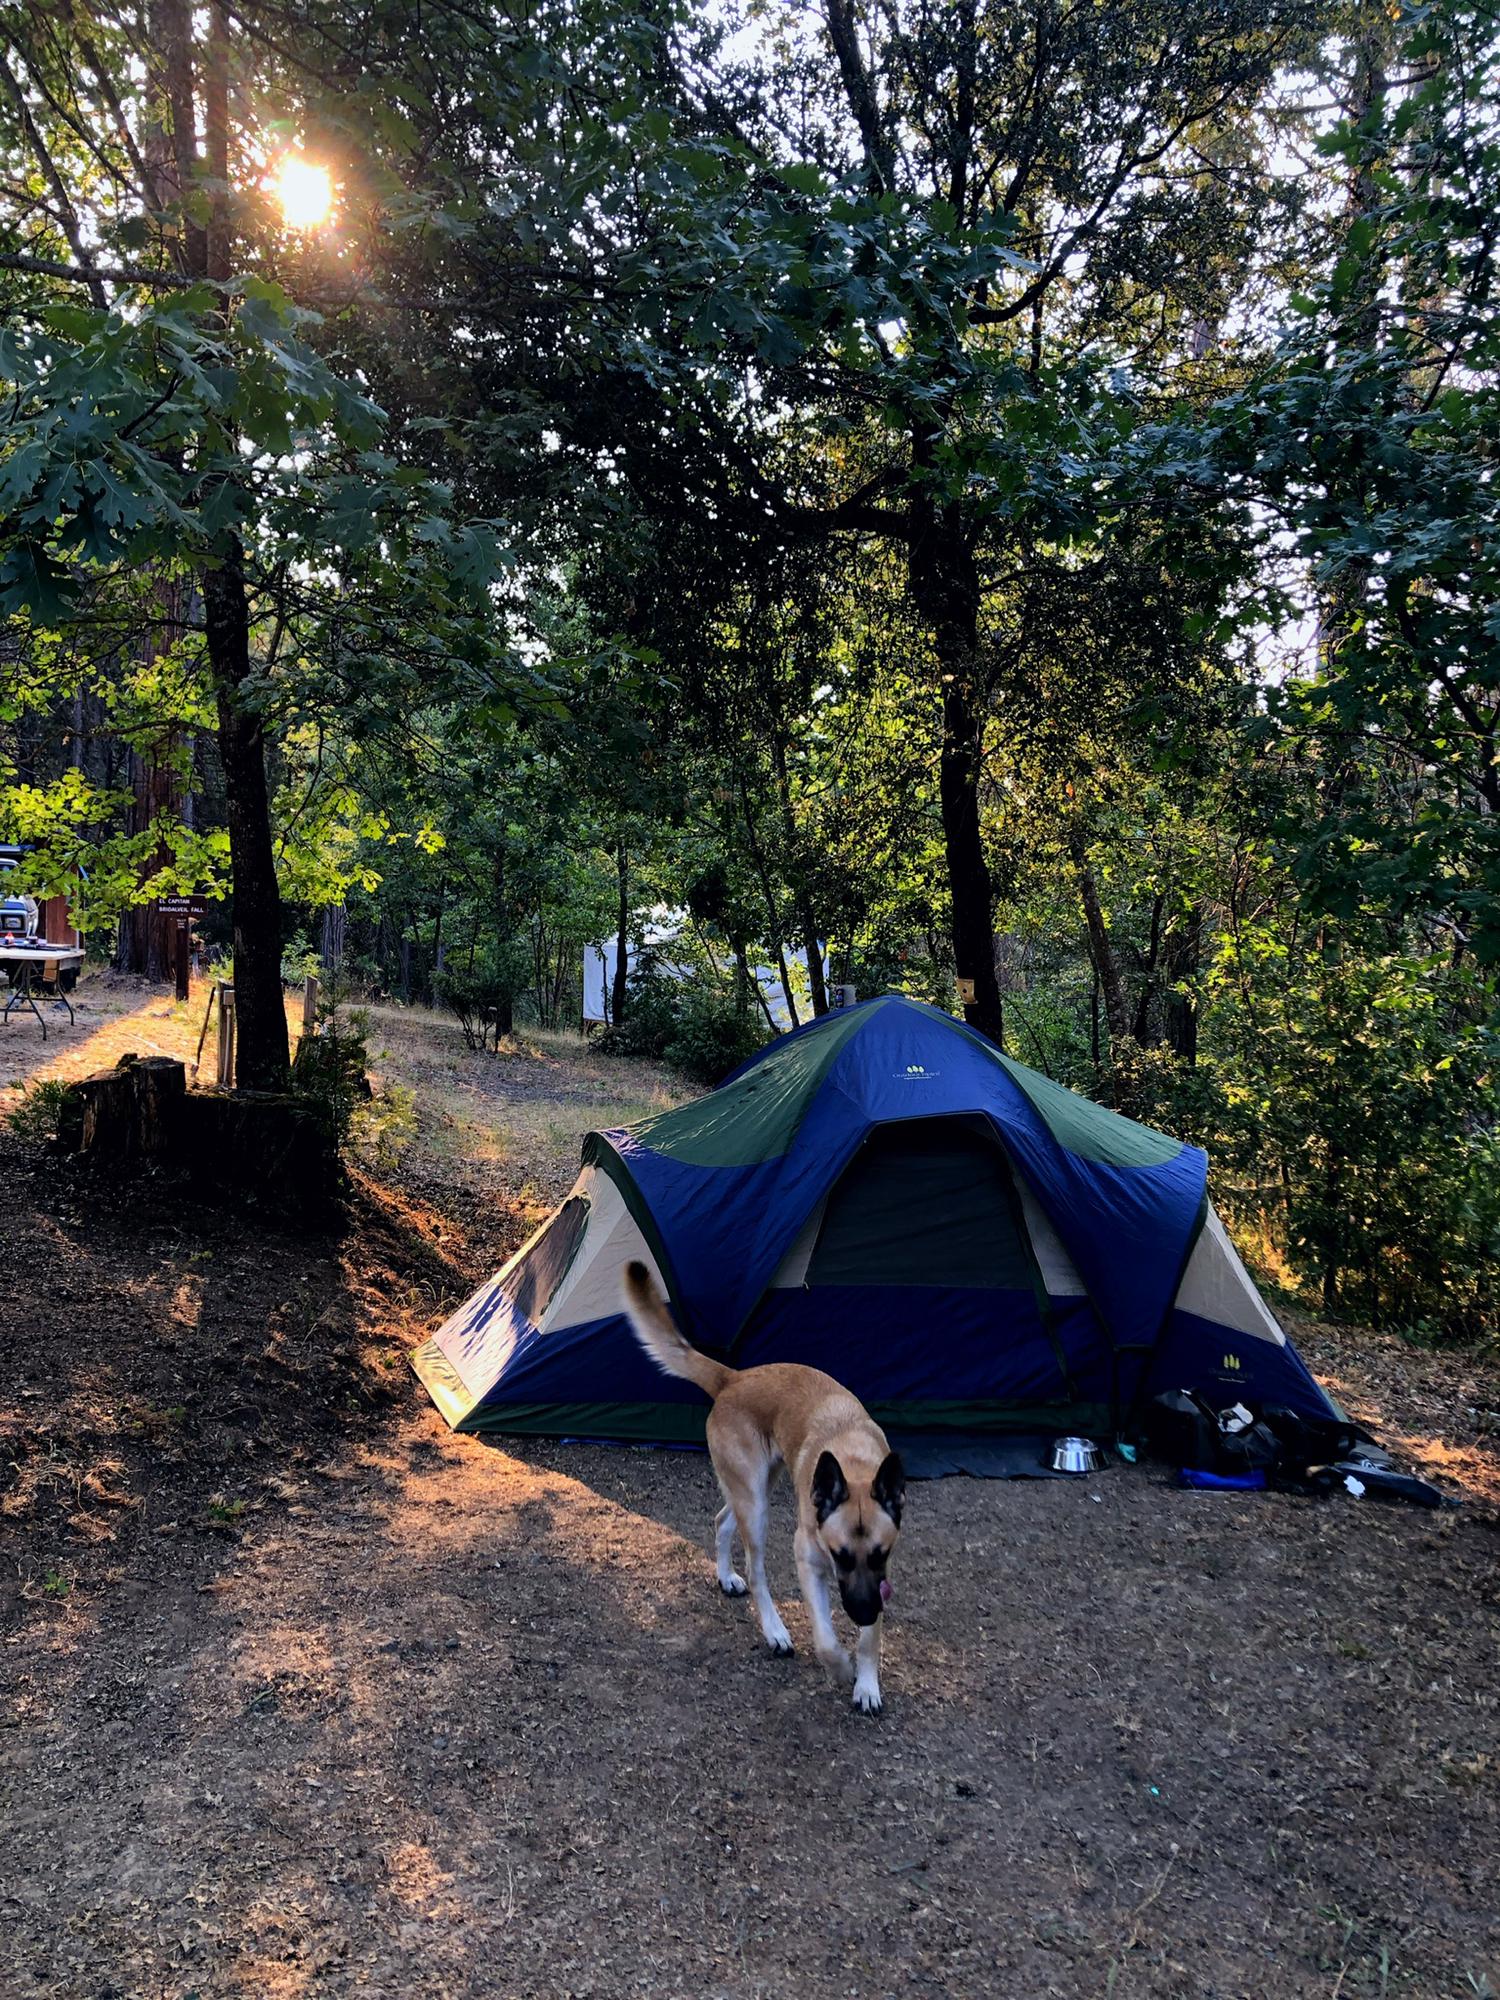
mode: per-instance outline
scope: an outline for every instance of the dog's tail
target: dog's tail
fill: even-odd
[[[633,1331],[644,1350],[664,1373],[693,1382],[715,1399],[738,1372],[697,1350],[681,1335],[645,1264],[637,1260],[627,1264],[624,1282],[625,1306]]]

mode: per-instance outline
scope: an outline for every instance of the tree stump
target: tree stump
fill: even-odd
[[[126,1055],[115,1069],[101,1071],[69,1087],[58,1129],[64,1145],[77,1152],[120,1163],[169,1156],[176,1144],[180,1109],[187,1093],[184,1063],[169,1058]]]
[[[335,1219],[341,1184],[337,1140],[329,1121],[303,1098],[281,1093],[187,1091],[184,1064],[168,1058],[126,1056],[117,1067],[68,1085],[59,1122],[59,1144],[90,1165],[112,1170],[150,1163],[167,1171],[189,1174],[195,1194],[251,1200],[282,1218],[320,1227]]]
[[[206,1186],[256,1200],[283,1215],[316,1223],[326,1220],[337,1202],[340,1180],[337,1144],[327,1122],[304,1101],[290,1094],[243,1092],[192,1092],[183,1101],[180,1125],[184,1162]]]

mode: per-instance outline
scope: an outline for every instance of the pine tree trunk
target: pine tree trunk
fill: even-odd
[[[979,578],[958,506],[935,511],[921,501],[914,509],[909,573],[915,604],[931,632],[940,680],[943,729],[939,771],[939,793],[950,894],[953,948],[966,1021],[1003,1047],[1003,1006],[995,964],[992,885],[983,845],[980,806],[983,718],[978,669]],[[921,439],[915,456],[920,464],[924,454]]]
[[[775,951],[780,980],[791,1026],[795,1030],[800,1024],[795,994],[789,975],[774,886],[758,836],[756,816],[745,779],[741,772],[739,782],[741,802],[749,854],[762,889],[768,920],[768,941]]]
[[[326,906],[323,913],[321,934],[320,955],[326,975],[332,981],[340,970],[345,948],[347,908],[341,903]]]
[[[158,911],[155,900],[130,906],[121,915],[115,964],[119,971],[161,982],[171,977],[172,922]],[[133,800],[128,810],[127,825],[132,834],[151,830],[163,813],[175,812],[177,804],[175,774],[169,764],[148,753],[130,751]],[[143,868],[143,875],[150,875],[168,857],[160,846]]]
[[[1158,892],[1153,899],[1148,950],[1142,972],[1140,988],[1133,1016],[1131,1033],[1141,1048],[1158,1046],[1162,1039],[1162,1030],[1158,1018],[1160,1010],[1155,1006],[1158,984],[1158,968],[1162,960],[1162,923],[1166,896]]]
[[[1328,1317],[1336,1317],[1340,1309],[1339,1281],[1341,1272],[1338,1241],[1330,1229],[1325,1235],[1321,1281],[1321,1309]],[[1325,1177],[1325,1216],[1333,1212],[1337,1191],[1337,1178],[1331,1170]]]
[[[611,1002],[612,1025],[618,1026],[624,1022],[628,1005],[629,891],[629,854],[622,839],[617,848],[618,892],[616,955]]]
[[[182,782],[172,754],[180,743],[178,732],[170,730],[127,753],[133,796],[126,822],[130,833],[149,833],[163,817],[187,817]],[[173,921],[159,913],[154,898],[126,909],[121,916],[115,965],[122,972],[164,982],[173,976]],[[182,580],[163,577],[153,586],[152,595],[160,610],[160,620],[153,619],[140,647],[142,663],[148,665],[171,649],[188,612],[181,599],[191,595],[190,586]],[[143,880],[171,860],[170,851],[160,842],[143,868]]]
[[[266,1090],[285,1088],[289,1070],[289,1045],[281,982],[281,907],[270,821],[264,737],[261,718],[244,703],[243,692],[250,670],[248,610],[240,551],[236,545],[228,558],[203,576],[204,612],[208,651],[216,692],[219,749],[224,775],[233,890],[234,983],[238,1029],[237,1080],[241,1087]]]
[[[1195,994],[1176,991],[1177,986],[1188,985],[1198,976],[1201,955],[1202,915],[1196,904],[1189,912],[1181,930],[1170,933],[1165,945],[1165,962],[1168,987],[1164,1005],[1164,1023],[1167,1040],[1178,1060],[1189,1068],[1196,1064],[1198,1025],[1198,1014]]]
[[[799,895],[798,907],[809,977],[810,995],[814,1017],[820,1016],[828,1012],[828,995],[821,946],[811,909],[804,895]]]
[[[980,752],[978,719],[969,689],[955,678],[943,690],[943,734],[939,778],[940,797],[951,905],[955,969],[959,978],[972,983],[972,998],[964,1001],[965,1021],[1003,1047],[1004,1019],[994,955],[992,884],[983,848],[979,801]]]
[[[1322,671],[1335,681],[1342,674],[1344,649],[1358,645],[1375,579],[1374,559],[1367,556],[1342,564],[1319,609],[1316,639]],[[1356,10],[1356,26],[1352,40],[1351,113],[1358,122],[1369,118],[1389,88],[1386,68],[1392,31],[1391,15],[1384,6],[1366,5]],[[1349,301],[1347,345],[1355,352],[1378,343],[1384,260],[1357,260],[1358,289]],[[1324,752],[1321,785],[1325,814],[1330,824],[1338,817],[1355,776],[1360,737],[1353,724],[1337,730]],[[1350,169],[1343,216],[1346,232],[1368,225],[1379,204],[1387,198],[1378,185],[1378,163],[1360,156]],[[1326,497],[1331,506],[1364,515],[1368,508],[1368,473],[1356,457],[1348,486],[1336,480]]]
[[[439,998],[439,986],[444,966],[444,955],[443,926],[446,896],[446,878],[440,878],[433,934],[433,957],[430,977],[428,983],[428,995],[430,1004],[437,1006]]]
[[[798,832],[786,762],[785,746],[776,723],[772,726],[772,760],[776,775],[785,852],[792,881],[794,903],[808,969],[810,998],[814,1017],[828,1012],[828,998],[819,938],[803,866],[803,845]]]
[[[1089,939],[1090,953],[1103,999],[1106,1021],[1112,1045],[1129,1039],[1130,1029],[1128,1006],[1118,964],[1092,869],[1088,862],[1081,838],[1076,834],[1070,837],[1070,849],[1078,879]]]
[[[506,853],[503,847],[496,852],[493,869],[494,904],[497,942],[497,972],[502,982],[497,990],[494,1025],[494,1038],[497,1049],[500,1038],[512,1032],[514,1023],[514,995],[509,973],[511,961],[510,950],[515,928],[515,914],[509,901]]]
[[[271,829],[263,724],[244,698],[251,670],[249,621],[242,543],[230,530],[202,566],[200,577],[207,653],[216,699],[220,759],[224,775],[233,895],[234,980],[238,1028],[237,1080],[244,1088],[284,1089],[289,1071],[289,1044],[281,987],[281,910]],[[152,18],[153,55],[159,63],[159,104],[170,127],[170,140],[153,132],[151,142],[159,173],[171,197],[185,198],[204,169],[211,190],[209,222],[184,219],[179,250],[183,270],[194,278],[227,279],[230,267],[228,120],[228,19],[220,4],[212,7],[203,68],[204,158],[197,157],[195,65],[192,13],[185,0],[156,0]]]

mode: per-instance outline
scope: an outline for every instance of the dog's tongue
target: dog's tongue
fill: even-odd
[[[888,1578],[883,1578],[880,1584],[880,1594],[882,1603],[888,1603],[893,1595],[893,1586]]]

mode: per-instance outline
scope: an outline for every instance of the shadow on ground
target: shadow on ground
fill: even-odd
[[[1074,1484],[934,1482],[914,1491],[895,1582],[883,1718],[859,1719],[807,1658],[770,1660],[744,1607],[720,1599],[706,1552],[715,1491],[703,1457],[451,1437],[408,1376],[404,1355],[476,1273],[465,1225],[368,1189],[344,1238],[296,1238],[138,1190],[88,1196],[0,1140],[13,1278],[0,1351],[5,1450],[0,1525],[0,1956],[6,2000],[353,2000],[353,1995],[585,1997],[980,1996],[1417,1996],[1464,2000],[1500,1986],[1493,1887],[1500,1847],[1495,1735],[1496,1515],[1480,1502],[1448,1516],[1338,1502],[1180,1494],[1147,1468]],[[785,1504],[772,1531],[773,1578],[803,1652]],[[1413,1435],[1436,1435],[1426,1404],[1395,1404],[1395,1367],[1368,1391]],[[1415,1392],[1441,1406],[1438,1363]]]

